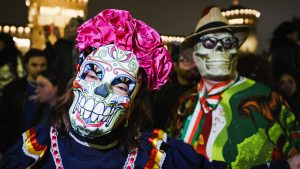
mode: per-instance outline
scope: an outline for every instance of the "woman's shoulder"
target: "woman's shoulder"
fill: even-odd
[[[4,155],[1,160],[0,164],[0,168],[26,168],[33,165],[37,162],[41,160],[49,149],[50,138],[49,134],[50,130],[50,128],[45,126],[38,126],[29,129],[22,134],[22,138],[19,139],[16,144],[13,145]]]

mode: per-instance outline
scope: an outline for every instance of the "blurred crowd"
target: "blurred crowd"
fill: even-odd
[[[72,18],[65,28],[64,37],[57,36],[57,41],[52,45],[51,40],[46,30],[45,36],[46,42],[46,48],[42,50],[33,48],[23,54],[18,50],[11,36],[4,33],[0,34],[0,109],[1,114],[0,125],[0,131],[2,136],[8,136],[0,139],[0,150],[2,154],[21,136],[21,133],[33,126],[41,124],[49,124],[56,104],[59,96],[64,93],[68,82],[71,80],[76,72],[76,66],[78,55],[78,51],[74,45],[77,29],[83,22],[82,18]],[[281,93],[287,101],[297,120],[300,120],[300,66],[299,27],[291,21],[287,21],[282,23],[274,30],[270,48],[267,56],[254,54],[238,54],[238,62],[237,67],[239,74],[264,84]],[[173,61],[173,70],[169,76],[169,82],[161,89],[152,93],[149,99],[152,107],[153,117],[152,127],[157,128],[166,129],[167,122],[177,109],[180,96],[192,89],[199,81],[201,77],[193,60],[183,57],[185,55],[192,55],[193,50],[180,51],[180,43],[173,42],[166,44]]]
[[[55,106],[57,102],[57,98],[64,93],[68,82],[76,73],[75,69],[78,56],[77,50],[75,48],[75,39],[77,35],[77,28],[84,22],[82,18],[78,17],[71,19],[65,28],[64,37],[60,38],[60,36],[56,34],[57,41],[55,43],[51,43],[51,37],[45,26],[45,37],[46,41],[45,48],[41,49],[33,47],[23,54],[18,50],[12,38],[9,34],[1,33],[0,37],[0,109],[1,114],[0,127],[1,135],[6,136],[0,142],[0,152],[3,153],[16,142],[23,132],[36,125],[49,125],[51,117],[53,114]]]

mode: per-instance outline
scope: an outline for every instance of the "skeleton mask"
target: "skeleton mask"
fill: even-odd
[[[130,115],[128,110],[137,90],[139,89],[138,72],[139,65],[135,55],[130,51],[124,51],[113,45],[107,45],[101,47],[89,54],[82,64],[76,78],[73,83],[73,91],[75,96],[72,104],[69,110],[69,115],[72,126],[75,132],[85,137],[91,138],[95,138],[111,132],[114,128],[118,127],[120,123],[125,121]]]
[[[232,36],[229,32],[222,32],[220,33],[213,33],[207,34],[201,37],[199,42],[195,45],[194,50],[193,57],[196,64],[200,73],[203,78],[213,80],[220,81],[229,79],[235,76],[236,72],[236,68],[237,58],[234,56],[237,52],[237,43],[238,45],[237,39]]]

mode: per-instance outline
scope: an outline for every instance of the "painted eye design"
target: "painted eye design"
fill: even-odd
[[[95,64],[89,63],[90,64],[86,64],[82,73],[80,77],[85,80],[90,82],[94,82],[101,81],[103,79],[104,75],[103,67],[100,66]]]
[[[112,90],[117,94],[121,95],[122,96],[130,96],[135,86],[136,82],[135,80],[127,76],[121,75],[119,76],[118,76],[112,81],[111,86]]]

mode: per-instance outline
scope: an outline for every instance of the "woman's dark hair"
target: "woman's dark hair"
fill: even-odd
[[[126,152],[131,147],[135,146],[137,143],[136,136],[139,136],[139,131],[146,128],[149,121],[151,122],[151,115],[150,104],[148,98],[150,90],[147,86],[146,81],[146,77],[144,72],[142,72],[142,83],[129,111],[131,114],[129,120],[128,127],[123,130],[122,135],[119,139],[122,146],[124,146]],[[59,133],[66,134],[70,130],[71,126],[68,112],[73,102],[74,96],[72,89],[72,83],[75,78],[73,78],[69,81],[67,89],[65,94],[58,99],[58,103],[55,108],[55,113],[52,121],[52,125]]]
[[[47,69],[43,71],[38,75],[40,75],[44,77],[50,81],[53,86],[57,86],[57,96],[61,96],[65,91],[66,90],[67,82],[61,75],[62,74],[60,74],[54,69]]]

